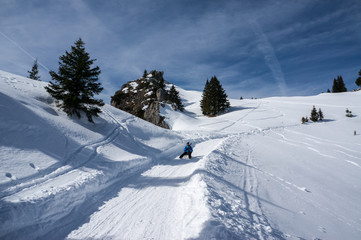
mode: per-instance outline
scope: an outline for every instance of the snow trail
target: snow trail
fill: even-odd
[[[198,238],[197,233],[204,223],[202,219],[208,218],[209,211],[205,204],[205,200],[200,187],[205,188],[201,175],[198,170],[204,165],[204,157],[201,150],[190,159],[174,159],[174,153],[172,158],[164,159],[160,164],[155,166],[139,175],[128,179],[116,196],[107,202],[96,212],[90,217],[90,221],[70,233],[67,238],[72,239],[97,238],[103,238],[106,236],[121,236],[125,239],[179,239]],[[194,148],[195,152],[204,145],[208,145],[220,140],[209,140],[198,145]]]

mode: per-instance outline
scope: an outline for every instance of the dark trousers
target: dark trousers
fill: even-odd
[[[182,158],[186,155],[188,155],[189,159],[191,159],[192,158],[191,153],[192,152],[185,152],[178,158]]]

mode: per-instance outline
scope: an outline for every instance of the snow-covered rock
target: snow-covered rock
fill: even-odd
[[[157,85],[165,84],[165,81],[163,77],[164,72],[152,70],[151,73],[146,76],[133,81],[130,81],[123,85],[121,89],[114,94],[111,98],[111,105],[132,114],[156,125],[164,128],[169,129],[168,124],[164,121],[164,117],[159,114],[159,109],[161,104],[167,102],[167,90],[160,88],[153,87]]]

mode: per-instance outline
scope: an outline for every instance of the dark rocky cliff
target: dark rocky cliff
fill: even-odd
[[[169,127],[164,120],[166,117],[159,115],[159,107],[165,104],[171,104],[174,110],[183,110],[169,100],[169,91],[165,89],[165,84],[166,82],[163,77],[163,72],[153,70],[149,74],[145,73],[142,77],[136,80],[127,82],[111,98],[111,105],[141,118],[163,128],[169,129]]]

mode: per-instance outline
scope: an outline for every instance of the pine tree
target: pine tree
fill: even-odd
[[[29,75],[28,79],[29,78],[35,80],[41,81],[40,78],[41,77],[37,74],[39,73],[38,68],[38,62],[37,58],[34,62],[33,66],[31,71],[28,71]]]
[[[337,89],[339,89],[337,80],[335,78],[333,81],[332,92],[335,93],[340,91]]]
[[[356,80],[355,82],[357,86],[361,87],[361,69],[359,72],[359,76]]]
[[[210,116],[214,116],[218,114],[218,113],[225,112],[230,106],[230,104],[227,98],[227,95],[224,90],[216,76],[213,76],[209,82],[207,80],[203,93],[201,104],[202,113],[205,115]]]
[[[54,82],[50,81],[48,87],[45,87],[48,92],[57,100],[57,106],[70,116],[74,114],[80,118],[83,111],[86,114],[88,121],[93,122],[92,115],[97,117],[101,110],[98,106],[103,106],[104,104],[102,100],[98,100],[93,98],[95,94],[99,94],[103,89],[98,81],[98,76],[101,72],[98,66],[91,68],[91,66],[96,59],[90,59],[89,55],[85,50],[84,43],[80,37],[79,40],[75,42],[75,46],[71,46],[71,52],[66,51],[65,54],[59,57],[59,67],[58,74],[50,70],[50,74]]]
[[[346,110],[346,116],[349,117],[353,117],[352,111],[351,111],[347,109]]]
[[[311,120],[314,122],[318,121],[319,119],[319,114],[316,109],[314,105],[313,108],[311,112],[310,119]]]
[[[320,107],[318,112],[319,118],[319,119],[321,122],[324,118],[323,112],[322,111]]]
[[[347,90],[347,89],[344,83],[342,76],[338,76],[337,79],[339,82],[339,88],[340,92],[346,92]]]
[[[175,104],[176,108],[177,109],[178,109],[183,112],[184,111],[184,107],[182,103],[181,99],[179,95],[179,93],[175,88],[173,84],[172,87],[171,87],[169,92],[168,97],[171,102]]]
[[[333,84],[332,91],[333,93],[342,92],[346,92],[347,90],[347,89],[344,83],[342,76],[337,76],[337,79],[334,79]]]
[[[154,70],[153,70],[148,74],[150,74],[154,77],[151,78],[152,88],[151,88],[153,93],[153,97],[156,97],[156,93],[158,89],[160,89],[165,90],[166,84],[165,86],[165,81],[163,77],[163,72],[158,72]]]
[[[200,105],[202,112],[203,115],[209,115],[210,113],[210,97],[209,88],[210,88],[209,84],[209,80],[207,79],[203,92],[202,97],[200,104]]]
[[[307,117],[302,117],[301,121],[303,125],[304,124],[307,122],[308,122],[308,117],[306,116]]]

